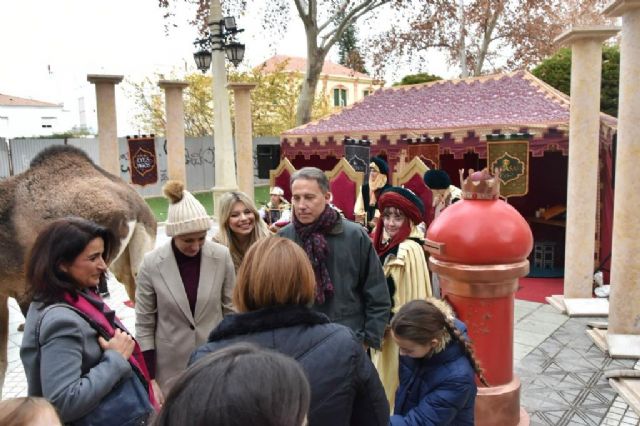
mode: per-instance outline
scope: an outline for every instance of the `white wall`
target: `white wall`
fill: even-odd
[[[8,138],[41,136],[64,132],[71,129],[68,112],[64,110],[62,106],[48,107],[18,106],[0,106],[0,137]]]

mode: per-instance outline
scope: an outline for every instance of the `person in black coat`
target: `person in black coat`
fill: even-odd
[[[425,300],[414,300],[404,305],[396,314],[391,323],[392,336],[398,345],[400,354],[399,378],[400,384],[396,394],[394,414],[390,420],[390,426],[473,426],[475,402],[477,391],[475,380],[476,374],[484,385],[488,386],[466,335],[466,325],[453,317],[453,312],[445,302],[433,298]]]
[[[238,342],[248,342],[276,350],[297,360],[305,370],[311,387],[311,402],[308,416],[309,426],[334,425],[387,425],[389,421],[389,408],[382,385],[375,369],[364,351],[361,343],[349,328],[329,321],[328,316],[310,309],[315,297],[315,278],[313,270],[305,252],[292,241],[278,237],[269,237],[253,245],[248,252],[239,270],[233,298],[234,305],[239,313],[228,316],[211,332],[207,343],[196,350],[190,359],[190,365],[209,353]]]

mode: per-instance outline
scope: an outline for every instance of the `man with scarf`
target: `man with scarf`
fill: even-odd
[[[380,194],[391,186],[388,182],[388,165],[381,157],[372,157],[370,165],[368,183],[363,184],[354,207],[354,214],[357,221],[366,225],[370,231],[373,228],[379,215],[377,202]]]
[[[294,215],[292,223],[281,229],[278,234],[299,244],[306,252],[312,264],[316,280],[316,292],[314,309],[327,315],[331,321],[344,325],[352,329],[365,347],[380,348],[381,342],[388,319],[390,308],[390,299],[387,285],[379,259],[365,230],[360,226],[341,217],[329,204],[330,197],[328,177],[318,168],[306,167],[294,173],[291,178],[292,202]]]

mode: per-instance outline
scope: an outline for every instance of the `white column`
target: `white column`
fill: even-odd
[[[227,86],[234,91],[235,115],[235,123],[236,159],[239,189],[247,195],[250,199],[254,200],[254,172],[253,149],[251,103],[250,94],[251,90],[255,88],[257,84],[251,83],[231,83]]]
[[[158,84],[165,92],[166,127],[168,175],[169,179],[181,181],[187,186],[186,176],[185,153],[185,138],[183,88],[188,87],[188,83],[181,81],[160,80]]]
[[[609,325],[607,336],[608,351],[612,357],[632,356],[640,359],[640,221],[639,217],[640,195],[637,186],[640,181],[640,168],[638,164],[640,157],[640,78],[640,2],[628,0],[616,0],[605,9],[604,13],[610,17],[622,17],[622,24],[620,54],[620,72],[619,105],[614,204]]]
[[[120,75],[100,75],[88,74],[87,79],[90,83],[95,84],[96,90],[96,96],[100,165],[102,168],[120,178],[119,147],[117,137],[117,122],[115,100],[115,85],[120,83],[124,77]]]
[[[568,173],[564,292],[564,300],[568,314],[572,315],[572,299],[592,299],[597,202],[600,111],[601,63],[602,51],[602,42],[616,34],[619,29],[608,27],[576,27],[556,38],[558,44],[570,45],[572,49],[571,84],[571,104],[570,108]],[[606,314],[608,307],[604,302],[601,310]]]
[[[215,164],[215,185],[213,189],[214,205],[214,212],[217,217],[218,202],[217,201],[222,194],[229,191],[238,189],[234,156],[231,120],[229,106],[229,97],[227,89],[227,77],[225,65],[225,50],[212,50],[212,61],[214,112],[214,142]],[[223,19],[220,0],[210,0],[209,24],[212,34],[218,34],[220,30],[220,21]]]

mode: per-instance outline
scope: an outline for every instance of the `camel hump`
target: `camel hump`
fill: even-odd
[[[91,163],[94,164],[90,157],[81,149],[70,145],[54,145],[39,152],[32,160],[29,167],[36,167],[47,161],[60,156],[69,157],[78,157]]]

